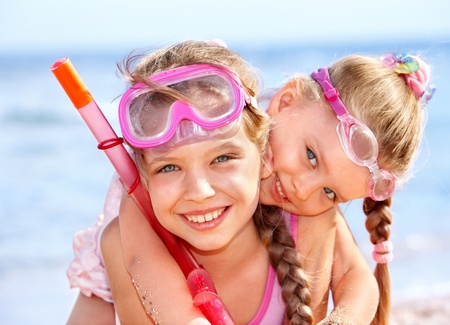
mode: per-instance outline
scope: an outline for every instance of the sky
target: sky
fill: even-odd
[[[151,46],[188,39],[206,39],[221,38],[227,41],[253,46],[296,43],[351,42],[364,42],[394,40],[411,40],[435,38],[440,41],[450,41],[450,2],[446,0],[343,0],[339,1],[333,0],[221,0],[83,0],[6,0],[0,2],[0,53],[20,51],[39,52],[57,49],[97,50],[113,48],[131,48]]]

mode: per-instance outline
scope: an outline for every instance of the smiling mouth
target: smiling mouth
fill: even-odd
[[[286,195],[284,193],[282,188],[281,183],[278,177],[277,177],[275,182],[277,191],[280,196],[284,199],[288,199]]]
[[[223,208],[205,214],[193,215],[186,215],[186,217],[190,222],[199,223],[204,223],[218,218],[225,210],[225,208]]]

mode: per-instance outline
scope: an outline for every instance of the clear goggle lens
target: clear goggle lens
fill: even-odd
[[[156,80],[162,87],[152,88],[143,83],[135,85],[125,93],[119,105],[119,118],[123,134],[129,143],[140,148],[150,148],[166,143],[176,134],[181,122],[184,120],[192,122],[202,129],[214,131],[213,134],[219,134],[229,130],[228,126],[238,119],[246,103],[246,95],[239,82],[231,75],[216,67],[205,65],[192,65],[171,70],[152,76],[151,80]],[[179,73],[174,78],[170,73],[174,70]],[[174,92],[167,92],[168,87]]]
[[[378,202],[386,199],[391,195],[395,188],[395,180],[391,173],[385,170],[380,169],[377,163],[378,151],[378,146],[377,141],[374,135],[367,126],[348,113],[339,117],[340,122],[337,127],[337,132],[343,148],[347,156],[357,165],[369,168],[371,173],[367,181],[367,192],[370,197]]]
[[[377,165],[373,169],[371,174],[368,179],[367,184],[367,190],[371,198],[376,201],[383,201],[391,196],[395,188],[395,180],[391,173],[385,170],[379,169]]]

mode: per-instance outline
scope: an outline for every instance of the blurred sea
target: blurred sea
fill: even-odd
[[[0,291],[0,324],[61,324],[66,321],[78,291],[69,289],[65,271],[72,258],[72,237],[75,231],[92,225],[103,204],[104,197],[113,169],[104,154],[96,149],[96,142],[48,68],[63,56],[69,56],[99,105],[117,131],[116,98],[124,89],[124,85],[115,75],[115,63],[127,55],[127,51],[116,52],[90,53],[0,54],[0,128],[4,134],[0,138]],[[378,55],[390,51],[420,53],[433,65],[433,79],[438,89],[427,108],[428,120],[422,149],[416,165],[415,177],[394,196],[392,237],[395,247],[395,257],[390,266],[392,278],[392,295],[394,303],[416,297],[437,297],[450,294],[450,135],[450,85],[450,42],[426,42],[406,43],[317,46],[230,46],[261,70],[266,88],[278,85],[295,72],[310,72],[323,65],[327,65],[344,55],[357,52]],[[361,202],[355,201],[343,207],[354,235],[369,262],[372,248],[365,230]]]

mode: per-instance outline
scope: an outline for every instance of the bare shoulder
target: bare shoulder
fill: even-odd
[[[107,225],[102,233],[101,237],[101,241],[100,241],[102,252],[107,248],[111,248],[111,246],[116,247],[120,246],[120,230],[118,217],[116,217]]]

